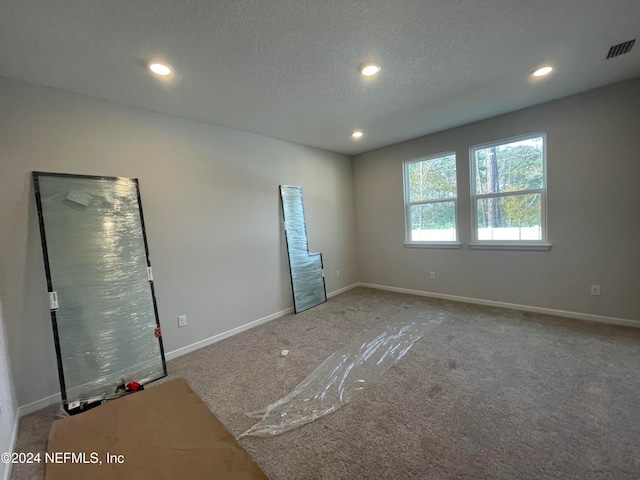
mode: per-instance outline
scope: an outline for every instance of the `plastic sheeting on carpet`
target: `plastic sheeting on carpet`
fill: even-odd
[[[412,309],[405,309],[383,326],[371,331],[365,340],[359,339],[328,357],[289,394],[260,411],[247,413],[249,417],[262,419],[257,423],[238,437],[255,436],[265,437],[278,435],[299,427],[331,413],[349,402],[370,384],[377,380],[409,351],[416,341],[429,332],[443,321],[443,315]]]

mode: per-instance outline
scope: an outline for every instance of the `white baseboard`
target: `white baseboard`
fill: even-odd
[[[293,312],[293,308],[289,308],[232,329],[175,350],[165,353],[165,359],[168,361],[196,350],[220,341],[269,321]],[[54,404],[61,402],[61,395],[58,393],[18,407],[18,416],[20,417]]]
[[[359,286],[359,284],[357,283],[353,283],[355,284],[352,284],[334,291],[327,294],[327,298],[331,298],[338,295],[350,290]]]
[[[41,409],[57,403],[61,403],[61,397],[60,393],[56,393],[25,405],[19,406],[17,410],[18,414],[18,418],[24,416]]]
[[[167,361],[181,356],[196,350],[220,341],[257,326],[285,315],[293,312],[293,308],[289,308],[275,313],[232,329],[177,349],[164,354]]]
[[[170,360],[215,343],[257,326],[293,312],[293,308],[288,308],[232,329],[172,351],[165,354],[166,360]],[[358,283],[353,284],[334,291],[327,294],[327,299],[345,292],[358,286]]]
[[[454,301],[516,310],[575,319],[590,321],[599,323],[633,327],[640,328],[640,321],[636,320],[627,319],[560,310],[501,302],[467,297],[401,288],[360,282],[358,286],[401,293],[442,299]]]
[[[165,353],[165,358],[167,361],[178,357],[225,339],[237,334],[293,312],[293,308],[288,308],[272,314],[240,326],[175,350]],[[54,404],[61,402],[61,395],[58,393],[18,407],[18,417],[20,417]],[[334,291],[327,294],[327,299],[345,292],[358,286],[359,284],[355,283],[346,287]]]
[[[14,452],[15,450],[17,438],[19,423],[20,416],[16,411],[16,416],[13,423],[14,423],[13,428],[11,434],[9,446],[7,452]],[[3,480],[9,480],[11,476],[12,470],[12,463],[0,463],[0,469],[4,466],[4,471],[1,476]],[[1,453],[5,452],[0,452]]]

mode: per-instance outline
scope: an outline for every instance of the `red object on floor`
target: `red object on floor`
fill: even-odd
[[[127,384],[126,386],[129,391],[135,392],[141,389],[142,385],[137,382],[134,381]]]

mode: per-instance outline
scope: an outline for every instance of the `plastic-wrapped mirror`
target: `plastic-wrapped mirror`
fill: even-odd
[[[291,278],[293,294],[294,310],[296,314],[327,301],[321,253],[309,253],[302,194],[302,188],[297,186],[280,185],[280,191]]]
[[[33,172],[33,178],[37,204],[62,398],[65,410],[73,413],[120,394],[122,384],[133,381],[144,384],[166,375],[166,367],[137,179],[86,176]]]

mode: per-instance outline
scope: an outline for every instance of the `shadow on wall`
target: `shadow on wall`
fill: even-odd
[[[22,275],[22,288],[18,290],[18,297],[14,299],[16,303],[16,315],[11,319],[15,333],[12,337],[16,345],[10,345],[12,364],[12,368],[18,404],[23,405],[27,399],[38,398],[59,393],[57,366],[49,308],[47,288],[37,210],[33,185],[29,174],[27,229],[24,252],[25,254]]]

